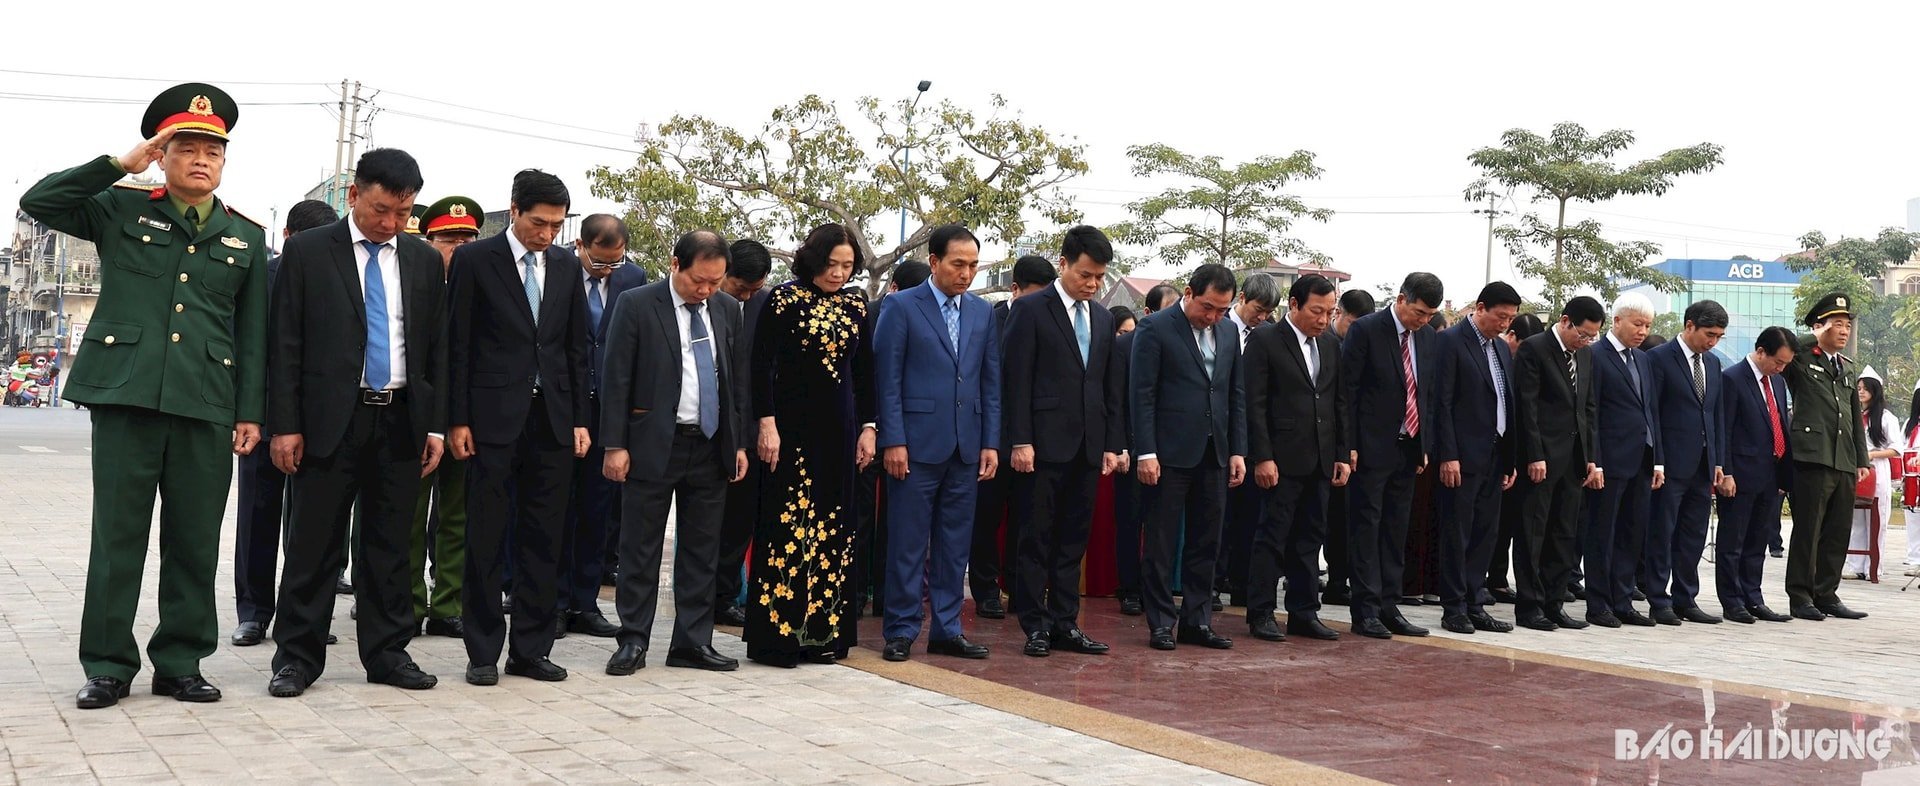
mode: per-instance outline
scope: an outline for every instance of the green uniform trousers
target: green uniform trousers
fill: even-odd
[[[411,568],[413,603],[416,619],[450,619],[461,615],[461,591],[464,568],[466,528],[466,463],[455,460],[448,452],[431,478],[423,482],[415,510],[411,540]],[[425,576],[430,549],[433,563],[431,594]]]
[[[200,674],[200,660],[216,651],[218,636],[214,589],[221,527],[233,474],[232,426],[135,407],[91,405],[93,497],[91,547],[79,646],[79,658],[88,678],[104,676],[130,681],[141,669],[140,651],[132,630],[141,590],[157,490],[160,502],[158,626],[147,645],[156,678]]]
[[[1790,500],[1793,525],[1790,537],[1785,587],[1792,608],[1838,604],[1837,590],[1849,543],[1857,475],[1819,464],[1796,462]]]

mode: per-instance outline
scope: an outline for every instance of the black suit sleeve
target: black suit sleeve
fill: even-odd
[[[1258,329],[1250,339],[1243,354],[1246,420],[1248,436],[1247,464],[1253,465],[1274,459],[1269,426],[1271,356],[1269,347],[1278,337],[1266,329]]]
[[[1108,450],[1117,453],[1131,452],[1130,428],[1130,408],[1128,404],[1128,372],[1132,339],[1132,333],[1119,337],[1113,342],[1107,372],[1105,397],[1110,418]]]
[[[1005,394],[1002,407],[1008,446],[1021,445],[1035,446],[1035,437],[1032,407],[1037,343],[1035,324],[1039,316],[1029,304],[1016,303],[1005,311],[1003,374]],[[1004,312],[996,308],[996,316]]]
[[[1119,454],[1125,451],[1124,399],[1119,397],[1125,395],[1115,390],[1112,383],[1114,376],[1113,365],[1119,362],[1118,353],[1115,349],[1117,341],[1109,339],[1107,362],[1104,367],[1105,375],[1100,382],[1103,389],[1102,401],[1105,415],[1106,431],[1103,437],[1103,452],[1108,453]],[[1113,327],[1110,323],[1105,327],[1110,336]]]
[[[1514,381],[1516,410],[1518,417],[1520,437],[1519,455],[1522,466],[1547,459],[1546,450],[1540,432],[1538,405],[1543,383],[1538,350],[1530,344],[1523,344],[1516,356]]]
[[[573,408],[571,427],[581,429],[587,428],[590,413],[588,395],[591,391],[587,378],[587,371],[589,348],[587,307],[576,275],[567,279],[573,284],[564,288],[568,299],[568,318],[564,340],[566,345],[567,373],[571,381],[570,396]],[[570,253],[562,253],[558,261],[576,270],[581,266],[578,259]]]
[[[1331,372],[1334,376],[1332,387],[1335,399],[1334,408],[1335,427],[1333,432],[1335,445],[1334,458],[1336,462],[1351,463],[1352,443],[1349,438],[1350,404],[1345,383],[1346,370],[1341,362],[1328,363],[1322,362],[1321,373]],[[1330,353],[1323,344],[1320,358],[1339,357],[1338,343]],[[1323,333],[1322,342],[1326,341]]]
[[[455,249],[448,276],[448,343],[447,426],[451,428],[471,425],[471,347],[473,302],[476,296],[476,276],[480,264],[478,254],[473,245],[465,245]]]
[[[300,382],[304,371],[301,327],[304,323],[307,298],[303,272],[313,267],[311,260],[303,259],[310,244],[297,235],[288,240],[271,294],[268,343],[268,432],[275,434],[302,434]]]
[[[639,324],[647,308],[640,294],[642,289],[628,289],[616,299],[605,342],[606,365],[602,372],[602,408],[600,438],[602,447],[609,450],[628,448],[628,427],[639,343]]]
[[[1452,403],[1456,401],[1463,376],[1472,369],[1464,368],[1466,361],[1456,349],[1457,341],[1445,332],[1440,332],[1436,356],[1432,401],[1435,415],[1432,425],[1435,463],[1460,460],[1458,437],[1451,413]]]
[[[1158,455],[1156,428],[1156,409],[1161,359],[1161,342],[1157,330],[1151,328],[1143,330],[1137,329],[1134,335],[1132,355],[1129,361],[1129,400],[1132,441],[1138,455]]]
[[[1598,398],[1595,385],[1596,380],[1593,376],[1595,365],[1590,349],[1587,353],[1585,368],[1586,379],[1585,398],[1581,403],[1585,414],[1583,420],[1584,428],[1583,443],[1586,450],[1586,462],[1598,464],[1599,452],[1597,442]],[[1585,467],[1575,468],[1584,474]]]
[[[424,355],[427,359],[427,367],[421,376],[435,394],[426,413],[428,421],[420,431],[444,434],[447,428],[447,411],[445,391],[448,385],[448,321],[446,317],[447,296],[444,279],[440,272],[440,258],[429,248],[423,248],[416,269],[422,270],[421,284],[427,296],[415,300],[424,304],[431,317],[430,327],[423,332],[430,342],[428,350]]]
[[[750,386],[750,416],[756,420],[776,416],[773,390],[778,381],[775,377],[775,357],[780,333],[784,326],[781,315],[774,307],[772,301],[785,293],[777,289],[769,293],[755,322],[755,333],[751,342],[748,378]]]
[[[1357,418],[1351,408],[1358,406],[1359,396],[1358,384],[1366,375],[1370,355],[1366,331],[1371,329],[1370,325],[1363,321],[1355,324],[1341,344],[1340,366],[1347,418],[1343,430],[1344,441],[1355,451],[1359,444],[1356,431],[1358,427]]]

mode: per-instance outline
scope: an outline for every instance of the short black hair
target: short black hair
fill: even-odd
[[[1341,310],[1352,317],[1361,317],[1373,313],[1377,308],[1376,300],[1371,293],[1366,290],[1357,288],[1348,290],[1342,294],[1338,302]]]
[[[618,247],[625,248],[630,242],[630,233],[626,224],[618,217],[603,212],[586,216],[581,223],[581,239],[587,246],[610,246],[617,242]]]
[[[678,238],[674,246],[673,253],[675,269],[684,269],[702,260],[719,259],[726,262],[729,258],[728,244],[720,234],[711,230],[697,229],[685,233]]]
[[[1683,324],[1690,323],[1700,329],[1726,328],[1729,324],[1729,315],[1723,306],[1712,300],[1700,300],[1689,305],[1684,311]]]
[[[518,211],[525,211],[542,204],[559,206],[564,210],[570,207],[570,195],[564,183],[557,177],[537,169],[523,169],[514,176],[510,196],[512,207]]]
[[[1438,277],[1430,273],[1422,272],[1409,273],[1403,282],[1398,293],[1410,300],[1416,300],[1431,308],[1440,308],[1444,297],[1444,285]]]
[[[1668,339],[1660,334],[1650,332],[1642,342],[1639,348],[1643,351],[1649,351],[1663,344],[1667,343]]]
[[[1133,310],[1126,306],[1122,305],[1111,306],[1110,313],[1112,314],[1116,328],[1121,324],[1127,321],[1137,321],[1137,317]]]
[[[1090,225],[1079,225],[1067,230],[1061,245],[1061,257],[1070,264],[1085,256],[1101,266],[1110,264],[1114,256],[1110,241],[1103,231]]]
[[[1445,313],[1436,313],[1429,319],[1429,325],[1436,330],[1443,330],[1448,326],[1449,322]]]
[[[896,264],[891,274],[891,285],[897,291],[903,291],[921,285],[931,276],[931,268],[929,264],[923,261],[914,259],[906,259]]]
[[[377,185],[387,192],[398,196],[417,195],[424,185],[423,177],[417,162],[411,155],[397,148],[375,148],[362,155],[355,166],[354,185],[363,191],[372,186]]]
[[[980,244],[976,236],[966,226],[956,223],[940,225],[932,231],[928,243],[928,252],[931,257],[938,257],[945,256],[950,244],[958,240],[965,240],[970,241],[978,248]]]
[[[1524,340],[1545,331],[1544,324],[1538,315],[1531,313],[1523,313],[1516,316],[1509,328],[1510,332],[1514,334],[1517,339]]]
[[[1303,304],[1311,297],[1322,296],[1333,293],[1336,288],[1331,280],[1318,274],[1305,274],[1296,279],[1290,289],[1289,300],[1296,305]]]
[[[1477,303],[1490,307],[1509,305],[1518,307],[1523,305],[1523,300],[1513,286],[1501,281],[1495,281],[1487,284],[1480,292],[1476,299]]]
[[[1145,295],[1143,301],[1145,308],[1150,311],[1158,311],[1164,308],[1173,300],[1177,300],[1181,295],[1181,290],[1169,284],[1162,283],[1151,288]]]
[[[1568,318],[1570,324],[1576,326],[1586,324],[1590,322],[1604,324],[1606,317],[1604,308],[1596,298],[1582,295],[1571,299],[1563,307],[1561,314]]]
[[[864,269],[864,257],[852,231],[841,223],[821,224],[810,231],[795,254],[791,267],[795,278],[804,282],[810,282],[827,267],[833,249],[842,245],[851,246],[854,255],[853,267],[856,272]]]
[[[1779,326],[1769,326],[1761,331],[1755,340],[1755,348],[1768,355],[1772,355],[1778,352],[1783,347],[1792,350],[1797,354],[1800,348],[1792,331],[1787,328]]]
[[[1224,292],[1231,296],[1237,291],[1237,283],[1230,269],[1220,263],[1207,263],[1196,268],[1189,279],[1188,288],[1198,296],[1213,292]]]
[[[730,247],[730,259],[726,275],[747,282],[761,282],[769,275],[771,268],[771,254],[763,244],[751,239],[742,239],[734,242]]]
[[[1035,286],[1050,284],[1057,278],[1057,272],[1052,262],[1038,255],[1024,255],[1016,261],[1012,269],[1012,280],[1015,287]]]
[[[285,228],[287,232],[291,234],[326,225],[338,220],[340,216],[331,205],[321,200],[307,199],[295,204],[288,212]]]

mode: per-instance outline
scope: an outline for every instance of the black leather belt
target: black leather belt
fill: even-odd
[[[367,389],[360,389],[360,404],[374,406],[387,406],[404,400],[404,390],[393,389],[376,391]]]
[[[676,424],[676,433],[679,435],[706,438],[704,431],[698,424]]]

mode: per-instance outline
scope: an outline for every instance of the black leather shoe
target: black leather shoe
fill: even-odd
[[[111,677],[92,677],[76,694],[76,701],[78,709],[97,709],[115,706],[119,699],[126,698],[130,695],[130,686],[128,682]]]
[[[1550,632],[1558,629],[1558,625],[1544,614],[1538,611],[1517,615],[1516,622],[1518,626],[1544,632]]]
[[[1770,551],[1770,556],[1776,559],[1785,557],[1784,549],[1778,548],[1772,548]]]
[[[354,592],[353,586],[349,580],[343,575],[336,577],[335,590],[335,595],[352,595]]]
[[[637,670],[645,668],[645,661],[646,651],[635,644],[626,644],[620,646],[608,662],[605,671],[608,675],[619,676],[625,676],[633,674]]]
[[[1580,600],[1571,589],[1564,590],[1559,599],[1562,604],[1574,603]]]
[[[554,617],[554,639],[558,640],[566,638],[568,634],[568,613],[556,610]]]
[[[1214,612],[1220,612],[1224,610],[1225,604],[1220,594],[1216,592],[1211,596],[1210,605],[1210,610]]]
[[[601,638],[610,638],[618,634],[620,628],[609,621],[599,609],[595,608],[589,611],[579,612],[571,612],[567,615],[566,626],[568,631]]]
[[[1428,636],[1430,632],[1426,628],[1413,624],[1402,615],[1396,612],[1392,615],[1380,618],[1385,628],[1394,635],[1416,637]]]
[[[1353,622],[1351,627],[1352,631],[1366,637],[1381,639],[1392,639],[1392,633],[1381,622],[1378,618],[1367,618]]]
[[[1721,617],[1704,611],[1696,606],[1690,606],[1678,612],[1682,619],[1688,622],[1704,624],[1717,624],[1722,621]]]
[[[1678,614],[1671,608],[1656,608],[1652,610],[1651,618],[1657,623],[1663,625],[1677,626],[1682,624],[1682,621]]]
[[[1064,630],[1057,630],[1050,635],[1050,644],[1053,649],[1083,654],[1098,655],[1106,654],[1111,649],[1109,645],[1093,640],[1077,627]]]
[[[1482,606],[1493,605],[1497,605],[1498,601],[1494,597],[1488,590],[1482,588],[1477,591],[1477,603]]]
[[[1176,649],[1176,643],[1172,628],[1153,628],[1150,632],[1149,646],[1153,649],[1168,651]]]
[[[371,683],[384,684],[408,690],[428,690],[438,685],[437,676],[425,672],[415,663],[409,661],[381,678],[376,679],[370,675],[367,680]]]
[[[1581,584],[1575,583],[1568,588],[1568,592],[1576,599],[1584,602],[1587,598],[1587,589]]]
[[[1032,657],[1048,657],[1051,653],[1051,645],[1050,638],[1046,633],[1039,631],[1034,631],[1027,634],[1022,654]]]
[[[1647,602],[1647,596],[1639,589],[1637,588],[1631,591],[1631,600],[1638,602]]]
[[[1868,617],[1867,613],[1855,611],[1849,608],[1844,603],[1836,602],[1832,604],[1816,606],[1818,610],[1828,616],[1844,619],[1862,619]]]
[[[1792,618],[1786,615],[1782,615],[1774,611],[1764,604],[1751,606],[1746,609],[1751,615],[1760,620],[1771,622],[1789,622]]]
[[[1330,586],[1322,592],[1321,599],[1323,605],[1348,606],[1351,602],[1351,596],[1348,590],[1342,587]]]
[[[1593,625],[1606,628],[1622,628],[1622,622],[1613,612],[1603,611],[1598,612],[1588,611],[1585,616],[1586,621]]]
[[[882,654],[884,660],[891,662],[903,662],[909,659],[911,650],[912,640],[904,638],[887,639]]]
[[[152,688],[155,695],[170,696],[179,701],[200,703],[217,702],[222,698],[222,692],[208,682],[199,674],[168,678],[154,677]]]
[[[1744,608],[1723,608],[1723,616],[1726,620],[1738,623],[1747,624],[1755,624],[1758,620],[1749,612]]]
[[[461,617],[456,616],[447,618],[429,618],[424,629],[426,635],[438,636],[454,638],[464,638],[464,625]]]
[[[1176,642],[1183,644],[1193,644],[1215,649],[1230,649],[1233,645],[1232,640],[1215,633],[1210,626],[1179,626],[1176,630]]]
[[[262,623],[251,621],[242,621],[236,628],[231,636],[231,643],[236,646],[254,646],[259,644],[263,641],[265,634],[265,627]]]
[[[738,667],[738,661],[719,653],[710,645],[693,648],[670,649],[665,662],[667,667],[690,668],[711,671],[735,671]]]
[[[326,645],[338,645],[338,638],[336,634],[329,633],[325,641]]]
[[[1824,621],[1828,616],[1822,611],[1810,605],[1795,607],[1791,610],[1791,617],[1812,621]]]
[[[471,665],[466,669],[465,680],[470,684],[478,686],[490,686],[497,685],[499,681],[499,671],[496,665],[489,664],[485,665]]]
[[[715,611],[715,624],[733,627],[744,627],[746,620],[746,612],[742,607],[736,604],[729,604]]]
[[[609,570],[603,573],[600,578],[600,586],[613,587],[617,586],[617,577],[618,575],[616,571]]]
[[[528,661],[507,660],[504,672],[509,675],[525,677],[541,681],[556,682],[565,680],[569,674],[565,669],[554,664],[548,658],[539,658]]]
[[[930,640],[927,646],[927,653],[969,659],[986,659],[989,655],[989,648],[969,641],[963,636],[958,636],[950,639],[936,640]]]
[[[1517,595],[1511,588],[1503,587],[1498,588],[1490,588],[1489,593],[1497,602],[1510,605],[1517,603]]]
[[[1004,619],[1006,615],[1006,609],[1003,602],[996,593],[993,597],[976,600],[976,614],[979,618],[988,619]]]
[[[1442,628],[1452,633],[1472,635],[1475,631],[1474,626],[1465,614],[1449,614],[1442,617]]]
[[[1486,632],[1507,633],[1515,629],[1513,624],[1492,617],[1485,612],[1477,614],[1469,614],[1468,619],[1477,631]]]
[[[1617,610],[1613,612],[1614,616],[1626,626],[1653,627],[1656,623],[1636,609],[1630,608],[1624,610]]]
[[[271,678],[268,686],[270,696],[282,698],[299,697],[309,687],[310,683],[294,666],[288,666],[280,669]]]
[[[1559,627],[1574,630],[1589,628],[1589,623],[1573,617],[1565,612],[1564,608],[1556,608],[1546,613],[1547,618],[1552,621]]]
[[[1317,617],[1306,614],[1290,614],[1286,628],[1286,633],[1290,635],[1301,636],[1317,640],[1331,641],[1339,639],[1339,633],[1322,623]]]
[[[1249,632],[1252,637],[1260,640],[1277,642],[1284,641],[1284,636],[1276,622],[1271,616],[1249,620]]]
[[[1128,596],[1120,598],[1120,610],[1123,615],[1132,616],[1141,616],[1144,612],[1141,600],[1135,596]]]

